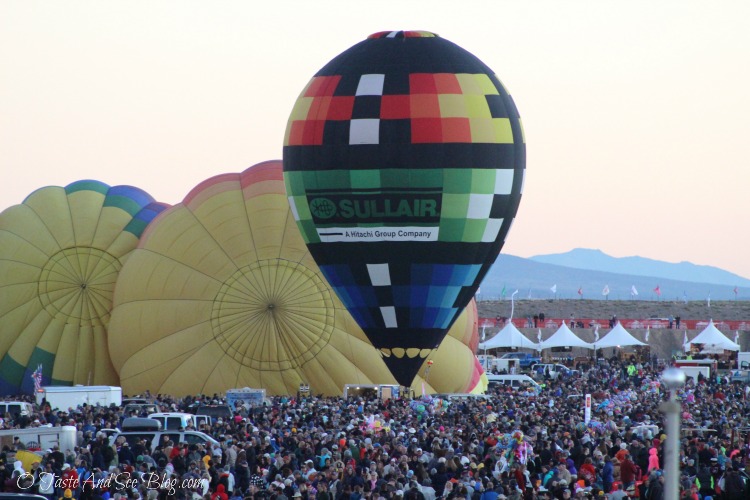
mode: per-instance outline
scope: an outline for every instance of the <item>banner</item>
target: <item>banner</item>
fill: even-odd
[[[591,406],[592,402],[591,398],[591,394],[586,394],[585,397],[584,419],[584,424],[588,424],[591,419]]]

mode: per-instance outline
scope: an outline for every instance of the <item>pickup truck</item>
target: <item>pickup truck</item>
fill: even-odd
[[[506,353],[499,359],[517,359],[519,365],[521,369],[527,368],[531,368],[536,364],[541,362],[541,358],[528,353],[513,352],[511,353]]]
[[[746,370],[733,370],[731,373],[731,382],[734,383],[750,384],[750,371]]]

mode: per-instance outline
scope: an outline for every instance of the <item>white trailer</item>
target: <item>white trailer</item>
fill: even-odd
[[[41,405],[45,399],[52,409],[57,409],[65,411],[76,408],[84,404],[91,406],[109,406],[113,404],[120,407],[122,403],[122,391],[121,387],[111,386],[44,386],[36,394],[37,405]]]
[[[346,384],[343,391],[343,395],[346,400],[351,397],[366,396],[364,397],[377,396],[380,400],[394,399],[399,397],[401,391],[399,385],[381,384]]]
[[[64,453],[69,450],[72,451],[76,445],[77,439],[77,429],[73,426],[60,426],[56,427],[48,426],[41,426],[36,428],[16,429],[0,430],[0,447],[12,446],[14,442],[14,438],[18,437],[20,442],[25,446],[28,451],[43,451],[58,446],[60,451]]]

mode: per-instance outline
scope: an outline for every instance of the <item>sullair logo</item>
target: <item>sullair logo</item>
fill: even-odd
[[[388,223],[438,223],[440,218],[441,198],[440,193],[430,192],[400,193],[335,194],[328,194],[324,196],[308,196],[308,202],[313,219],[316,223],[329,224],[350,224],[383,222]]]

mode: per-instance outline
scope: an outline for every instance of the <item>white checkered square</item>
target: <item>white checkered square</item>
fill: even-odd
[[[356,91],[355,95],[360,96],[371,95],[380,96],[383,94],[384,74],[366,74],[361,76]]]
[[[349,145],[366,144],[379,144],[379,129],[380,119],[354,119],[350,121],[350,134]]]
[[[299,221],[300,220],[298,210],[296,206],[296,203],[293,196],[288,197],[288,198],[291,210],[295,221]]]
[[[498,234],[503,223],[504,219],[489,219],[486,224],[484,232],[481,241],[484,243],[491,243],[496,241]]]
[[[370,278],[371,282],[373,286],[390,286],[391,284],[389,269],[389,265],[387,264],[367,264],[367,268]]]
[[[497,169],[496,172],[495,185],[494,190],[494,194],[498,194],[507,195],[511,194],[512,190],[513,183],[514,177],[514,169]]]
[[[380,309],[384,322],[386,328],[397,328],[398,326],[396,315],[395,306],[384,306],[379,308]]]
[[[469,202],[467,212],[467,219],[485,219],[489,218],[490,213],[492,206],[494,195],[490,194],[469,194]]]

